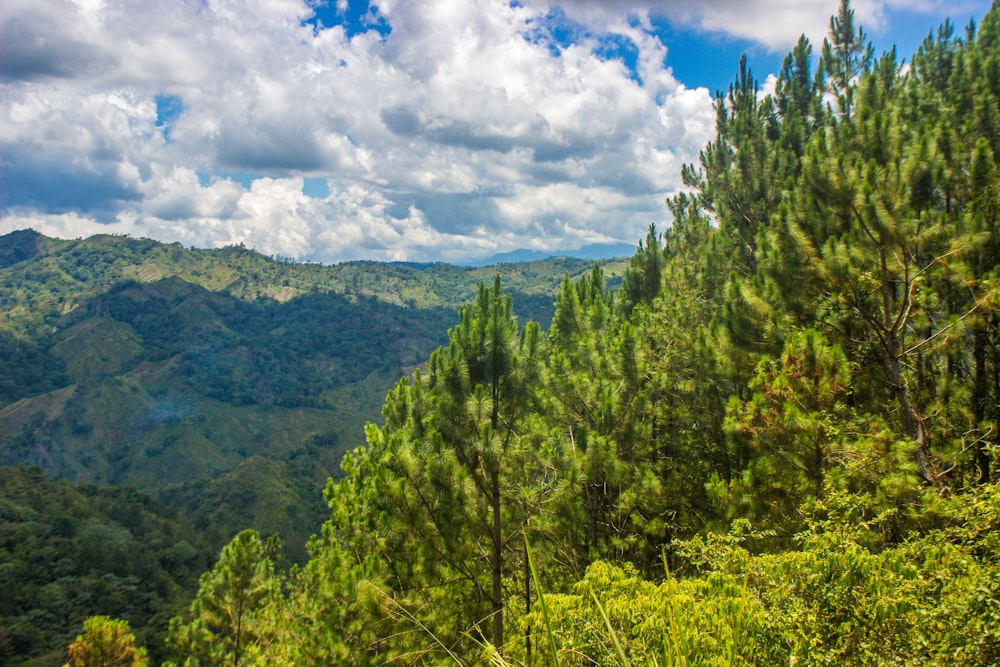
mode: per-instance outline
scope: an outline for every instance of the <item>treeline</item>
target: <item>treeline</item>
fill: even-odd
[[[906,68],[892,51],[877,58],[844,1],[814,67],[811,46],[803,38],[785,60],[773,95],[763,96],[744,61],[731,88],[717,99],[717,137],[683,173],[691,191],[668,200],[675,224],[662,235],[651,227],[615,294],[600,271],[562,285],[550,329],[517,322],[499,279],[482,289],[423,369],[400,381],[385,400],[384,425],[367,427],[367,444],[344,457],[344,477],[326,485],[332,515],[311,544],[308,564],[285,574],[275,570],[271,547],[248,530],[224,549],[187,615],[173,620],[169,635],[173,665],[356,664],[989,665],[1000,659],[1000,489],[996,481],[1000,412],[1000,2],[961,36],[948,23],[929,36]]]
[[[379,262],[347,262],[329,266],[311,263],[295,263],[267,257],[240,245],[215,249],[199,249],[116,235],[96,235],[85,239],[65,240],[48,238],[28,228],[0,236],[0,329],[21,342],[32,340],[61,325],[66,314],[124,282],[150,283],[173,278],[215,293],[224,293],[245,302],[272,300],[283,303],[302,295],[335,294],[350,298],[373,297],[386,303],[416,309],[455,308],[475,296],[475,286],[499,267],[462,267],[446,264],[414,265]],[[557,256],[549,259],[502,267],[509,287],[518,294],[521,313],[541,321],[551,317],[551,298],[564,274],[581,275],[589,269],[591,261]],[[619,273],[624,260],[601,262]]]

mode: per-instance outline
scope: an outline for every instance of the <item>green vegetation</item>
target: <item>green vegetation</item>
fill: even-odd
[[[88,532],[89,513],[103,514],[94,485],[138,487],[164,504],[156,511],[177,527],[163,542],[179,541],[195,564],[192,571],[128,578],[107,558],[92,561],[93,569],[63,567],[76,559],[74,540],[55,540],[34,514],[18,511],[4,519],[3,539],[25,533],[38,538],[4,554],[8,575],[32,571],[10,590],[0,622],[0,661],[38,659],[43,664],[63,664],[65,647],[87,615],[108,614],[127,619],[158,662],[167,620],[194,597],[196,576],[235,534],[247,527],[282,538],[279,566],[307,561],[306,544],[328,513],[321,490],[347,450],[363,442],[364,428],[399,377],[418,368],[445,338],[458,306],[473,295],[478,281],[498,269],[358,263],[327,267],[272,260],[240,247],[209,251],[109,235],[64,242],[21,230],[0,239],[0,466],[38,465],[49,475],[81,484],[80,494],[39,477],[39,489],[75,498],[82,507],[67,514],[63,531]],[[588,261],[556,259],[499,267],[514,285],[525,317],[549,320],[560,280],[590,270]],[[0,494],[14,502],[22,483],[17,476],[4,478]],[[113,544],[126,540],[120,527],[112,526]],[[134,602],[105,604],[111,593]],[[138,494],[136,513],[153,500]],[[175,582],[168,596],[161,583],[165,576]]]
[[[416,309],[446,308],[449,313],[475,296],[475,286],[501,270],[507,285],[523,303],[523,316],[541,320],[551,315],[551,298],[564,275],[577,276],[587,271],[593,262],[568,258],[554,258],[541,261],[477,268],[438,264],[423,265],[371,262],[348,262],[334,265],[302,264],[267,257],[238,245],[216,250],[197,249],[122,236],[99,235],[80,240],[49,239],[29,229],[0,236],[0,331],[11,331],[18,340],[29,340],[60,324],[62,317],[124,282],[148,284],[173,278],[202,288],[210,293],[230,295],[241,303],[266,302],[286,303],[298,297],[319,294],[336,294],[352,300],[370,296],[384,303]],[[623,263],[616,261],[605,263],[617,271]]]
[[[64,667],[107,667],[111,665],[118,667],[144,667],[148,664],[145,649],[135,645],[135,637],[126,622],[109,618],[105,616],[92,616],[84,622],[84,634],[78,637],[69,648],[70,662]]]
[[[813,74],[808,43],[802,40],[785,62],[774,96],[762,97],[744,62],[732,87],[718,102],[718,136],[683,173],[693,190],[668,201],[676,221],[663,237],[653,228],[627,265],[620,292],[608,289],[601,269],[562,284],[548,333],[513,318],[499,278],[483,287],[423,370],[400,381],[384,402],[384,424],[367,427],[367,444],[344,457],[344,476],[326,485],[331,512],[304,568],[273,575],[286,593],[255,620],[256,655],[244,664],[337,664],[990,665],[1000,660],[1000,486],[996,481],[1000,395],[1000,200],[995,179],[1000,95],[1000,3],[961,39],[947,25],[927,40],[905,73],[891,52],[876,60],[845,2]]]
[[[662,236],[652,227],[613,291],[600,267],[562,281],[550,327],[521,321],[499,275],[483,281],[443,344],[387,394],[380,423],[365,427],[367,442],[343,456],[343,474],[327,481],[328,516],[301,566],[282,568],[276,543],[244,530],[224,550],[187,613],[170,621],[167,661],[175,665],[483,664],[506,665],[993,665],[1000,662],[1000,245],[1000,131],[1000,1],[960,38],[948,24],[930,36],[904,71],[893,52],[876,59],[844,1],[813,73],[810,45],[803,39],[788,56],[772,96],[762,96],[744,61],[733,85],[717,102],[717,137],[683,173],[692,190],[668,201],[675,223]],[[96,330],[119,347],[85,361],[67,354],[59,373],[121,373],[145,341],[140,317],[112,314],[111,299],[101,315],[113,320],[64,338],[66,346]],[[213,339],[237,335],[224,308],[211,307]],[[68,412],[66,395],[55,393],[37,407],[42,415]],[[275,471],[248,457],[248,474],[275,477]],[[213,371],[197,363],[189,375],[206,385]],[[272,368],[295,367],[294,354]]]
[[[87,617],[97,614],[122,618],[139,630],[139,642],[148,646],[156,658],[162,657],[162,637],[171,616],[181,611],[200,575],[211,563],[213,545],[200,531],[145,494],[128,488],[100,488],[90,485],[75,486],[45,477],[40,469],[22,468],[0,468],[0,607],[0,663],[17,665],[31,657],[35,665],[61,665],[66,662],[66,649]]]
[[[275,474],[282,479],[306,473],[298,507],[312,507],[298,533],[283,531],[286,543],[301,547],[324,511],[319,491],[346,449],[362,441],[364,423],[371,418],[398,377],[418,367],[444,338],[459,303],[469,297],[484,270],[433,265],[425,268],[369,263],[325,267],[274,261],[242,248],[203,251],[120,237],[95,237],[81,241],[57,241],[29,232],[15,232],[0,239],[0,302],[0,355],[5,371],[0,382],[0,465],[32,464],[64,479],[100,484],[133,485],[159,494],[184,483],[205,483],[235,470],[240,463],[258,455],[283,465]],[[577,260],[557,259],[509,268],[534,316],[551,317],[553,296],[563,275],[590,269]],[[226,540],[243,524],[227,525]]]
[[[231,664],[235,666],[260,663],[268,648],[268,636],[262,629],[266,627],[261,618],[280,602],[279,581],[274,575],[272,553],[278,546],[274,543],[263,544],[254,530],[244,530],[224,548],[214,569],[202,576],[198,595],[191,607],[192,621],[186,625],[176,618],[171,623],[171,637],[174,651],[180,656],[181,664]],[[167,662],[168,667],[175,663]]]

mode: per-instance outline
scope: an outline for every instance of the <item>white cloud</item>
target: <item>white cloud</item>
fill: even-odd
[[[792,48],[800,35],[805,34],[814,45],[819,45],[827,35],[830,17],[837,14],[841,0],[701,0],[694,2],[687,0],[562,0],[561,4],[571,16],[590,25],[601,25],[611,21],[620,21],[622,16],[631,13],[642,21],[650,15],[667,17],[670,21],[700,30],[738,37],[760,44],[775,52],[782,53]],[[983,0],[853,0],[851,4],[857,21],[871,34],[887,29],[890,9],[917,12],[939,19],[984,11]]]
[[[320,30],[304,22],[312,13],[308,0],[192,0],[187,2],[75,0],[6,0],[0,31],[0,233],[31,224],[46,233],[75,236],[106,230],[204,246],[243,242],[266,253],[328,261],[352,258],[459,260],[527,246],[556,251],[592,242],[636,241],[651,222],[665,219],[664,197],[679,189],[680,164],[692,160],[712,134],[714,121],[708,90],[685,87],[670,74],[668,49],[648,29],[650,11],[702,29],[750,37],[770,46],[791,43],[806,24],[823,31],[837,0],[712,0],[704,3],[567,1],[563,16],[544,3],[484,0],[378,1],[378,12],[392,31],[349,34],[339,26]],[[636,71],[594,52],[608,34],[633,45]],[[304,178],[327,181],[329,194],[318,199],[303,193]],[[859,13],[878,18],[882,3],[858,0]],[[331,11],[345,15],[347,3],[337,0]],[[568,42],[559,35],[564,27],[575,36]],[[163,99],[176,103],[164,116]]]
[[[158,219],[180,221],[193,218],[231,218],[237,213],[239,201],[245,190],[238,184],[228,179],[219,179],[204,187],[197,173],[189,168],[179,167],[166,174],[160,174],[160,167],[154,166],[153,175],[143,184],[144,198],[141,208],[143,213]]]
[[[765,45],[769,49],[780,51],[789,49],[803,32],[819,44],[827,29],[829,17],[837,12],[840,0],[702,0],[696,3],[685,0],[624,0],[608,2],[601,0],[566,0],[563,4],[570,15],[591,25],[598,25],[631,12],[642,21],[650,15],[667,17],[670,21],[704,31],[721,33],[742,38]],[[882,0],[868,0],[867,5],[880,6]],[[870,14],[859,10],[857,15],[871,18]],[[866,4],[865,0],[855,1],[856,6]]]

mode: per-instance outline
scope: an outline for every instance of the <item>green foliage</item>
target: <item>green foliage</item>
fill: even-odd
[[[620,567],[597,561],[588,568],[585,578],[575,585],[573,594],[546,596],[560,648],[558,665],[616,664],[621,665],[727,665],[779,664],[780,654],[773,651],[765,609],[737,576],[714,574],[703,578],[679,580],[670,576],[658,584],[643,578],[630,566]]]
[[[603,272],[596,266],[592,274],[572,284],[567,278],[557,300],[556,314],[548,334],[549,349],[546,362],[546,417],[560,447],[552,453],[560,458],[552,463],[563,469],[551,502],[560,507],[542,519],[554,523],[545,529],[560,534],[560,559],[572,566],[576,576],[582,575],[587,563],[597,558],[637,558],[643,534],[654,534],[664,526],[652,520],[657,510],[648,501],[657,496],[647,448],[648,431],[637,423],[646,400],[636,329],[622,318],[612,292],[606,288]],[[650,253],[659,253],[655,231],[650,229]],[[657,272],[652,288],[658,288],[659,276]]]
[[[264,534],[279,535],[284,546],[283,557],[292,563],[304,563],[308,556],[306,545],[326,516],[326,507],[321,495],[321,490],[313,470],[295,470],[293,464],[273,461],[260,455],[253,455],[240,463],[232,470],[212,480],[197,480],[169,489],[161,494],[161,501],[198,529],[206,542],[216,549],[227,542],[237,527],[249,525]],[[304,452],[302,458],[310,456]]]
[[[322,536],[314,538],[310,545],[312,557],[302,569],[292,572],[286,584],[287,603],[275,610],[277,637],[270,654],[274,664],[287,664],[319,667],[323,665],[378,665],[378,656],[389,649],[385,638],[394,639],[394,643],[414,644],[429,639],[426,635],[417,636],[417,625],[397,622],[408,610],[395,603],[385,577],[385,563],[377,553],[345,548],[333,527],[337,521],[324,524]],[[353,513],[363,508],[340,506],[335,508],[335,514]],[[357,515],[350,517],[360,524],[368,524],[368,517]],[[393,628],[407,636],[393,638]]]
[[[70,662],[64,667],[147,667],[146,649],[135,646],[135,636],[131,631],[127,622],[110,618],[106,616],[93,616],[84,621],[83,632],[69,647]]]
[[[944,501],[935,512],[944,525],[887,547],[885,525],[891,522],[891,513],[873,514],[865,497],[831,491],[827,500],[811,505],[806,531],[798,536],[799,548],[768,555],[754,555],[743,546],[743,537],[696,539],[681,546],[680,552],[710,578],[717,573],[744,578],[746,590],[764,606],[767,632],[783,657],[775,662],[803,664],[884,665],[936,664],[988,665],[997,659],[997,625],[1000,609],[994,604],[1000,553],[996,548],[997,489],[993,485]],[[977,533],[972,538],[966,523]]]
[[[782,356],[775,361],[765,356],[758,364],[756,377],[750,382],[751,398],[745,402],[731,400],[726,426],[734,447],[750,459],[741,474],[724,489],[719,481],[712,484],[718,502],[730,518],[745,517],[775,530],[796,531],[802,527],[801,507],[823,497],[828,483],[862,493],[877,493],[879,489],[889,493],[890,480],[896,487],[884,501],[890,504],[914,498],[919,485],[909,466],[901,464],[883,441],[884,426],[871,417],[857,414],[847,403],[852,378],[846,357],[839,347],[830,345],[817,331],[808,330],[788,338]]]
[[[123,619],[139,630],[140,638],[159,659],[165,620],[190,599],[199,575],[210,562],[210,546],[196,528],[177,519],[163,506],[142,493],[127,489],[101,489],[91,486],[76,487],[45,477],[40,470],[29,468],[0,468],[0,619],[0,662],[17,665],[66,647],[87,617],[100,613]]]
[[[624,274],[621,290],[622,307],[626,314],[630,313],[635,307],[641,304],[651,305],[655,297],[659,294],[662,284],[662,270],[663,258],[661,248],[661,241],[654,225],[650,225],[644,244],[640,242],[637,253],[630,259]]]
[[[69,384],[65,363],[58,357],[49,353],[33,341],[22,340],[5,331],[0,331],[0,365],[5,370],[0,378],[0,405],[6,405],[25,395],[44,394]]]
[[[199,591],[190,611],[191,620],[187,623],[179,616],[171,621],[168,640],[176,657],[176,662],[166,662],[186,667],[210,667],[260,665],[270,664],[267,656],[273,633],[268,623],[268,615],[280,600],[280,581],[274,574],[272,557],[278,548],[276,543],[263,543],[255,530],[244,530],[225,546],[214,569],[202,575]]]

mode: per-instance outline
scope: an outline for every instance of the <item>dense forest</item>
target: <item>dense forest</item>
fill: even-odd
[[[744,61],[728,91],[717,97],[717,136],[683,172],[689,191],[667,200],[674,223],[662,232],[652,227],[613,290],[600,267],[561,284],[549,328],[520,318],[500,276],[484,283],[427,362],[399,381],[385,399],[380,423],[366,426],[366,442],[343,457],[343,474],[327,482],[328,517],[301,567],[283,567],[274,541],[246,529],[225,546],[188,610],[171,621],[164,650],[167,665],[491,664],[498,665],[993,665],[1000,662],[1000,485],[997,480],[1000,398],[1000,1],[961,33],[948,23],[931,34],[907,64],[894,51],[876,56],[845,0],[818,54],[804,38],[785,59],[773,94],[764,96]],[[123,664],[145,664],[149,657],[123,622],[95,616],[69,649],[75,665],[119,650]]]
[[[154,655],[162,653],[162,641],[171,618],[190,603],[190,591],[197,588],[199,575],[212,564],[212,541],[199,529],[153,498],[128,487],[103,488],[85,484],[76,486],[47,478],[39,468],[0,468],[0,630],[0,664],[27,664],[64,664],[65,648],[87,617],[99,612],[128,620],[139,630],[139,642],[149,646]]]

